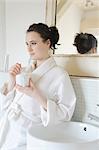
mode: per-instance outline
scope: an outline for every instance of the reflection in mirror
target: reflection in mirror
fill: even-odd
[[[57,7],[56,16],[56,26],[58,27],[60,35],[60,38],[59,43],[61,44],[57,49],[55,52],[55,54],[76,54],[77,52],[76,48],[77,47],[73,46],[74,40],[74,36],[75,38],[76,33],[85,32],[93,34],[97,39],[99,42],[99,0],[57,0],[57,4],[56,9]],[[99,52],[99,47],[98,45],[97,52],[98,54]]]

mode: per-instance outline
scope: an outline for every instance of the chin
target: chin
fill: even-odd
[[[30,55],[31,59],[35,60],[39,59],[35,56],[33,55]]]

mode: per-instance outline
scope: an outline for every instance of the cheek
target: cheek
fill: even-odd
[[[42,50],[45,51],[46,51],[50,48],[49,45],[45,44],[42,44],[41,47]]]
[[[44,58],[47,54],[47,50],[43,48],[44,49],[39,49],[36,54],[37,57],[40,58]]]
[[[37,55],[42,57],[43,56],[47,54],[49,49],[48,45],[44,44],[41,44],[37,46],[35,50],[35,51]]]

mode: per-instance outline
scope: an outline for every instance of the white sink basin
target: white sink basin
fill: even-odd
[[[32,150],[33,148],[36,150],[72,150],[99,150],[99,128],[89,124],[78,122],[65,122],[54,126],[44,127],[42,125],[38,125],[31,128],[29,130],[27,138],[27,150]]]

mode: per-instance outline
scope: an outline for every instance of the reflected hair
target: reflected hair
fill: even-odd
[[[77,33],[74,39],[74,44],[72,45],[76,46],[78,52],[82,54],[87,53],[93,48],[97,48],[97,40],[92,34],[86,33]]]

